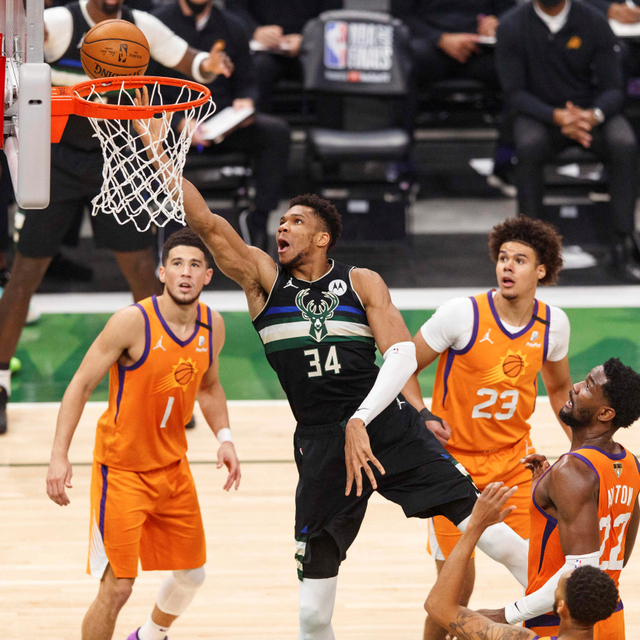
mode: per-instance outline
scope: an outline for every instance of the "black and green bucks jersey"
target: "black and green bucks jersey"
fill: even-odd
[[[295,278],[284,268],[278,266],[278,274],[266,305],[253,323],[262,341],[268,361],[277,374],[297,422],[306,425],[316,425],[343,421],[357,409],[372,387],[379,369],[375,363],[376,345],[367,320],[365,310],[351,284],[350,273],[353,267],[332,261],[332,267],[321,279],[311,282]]]

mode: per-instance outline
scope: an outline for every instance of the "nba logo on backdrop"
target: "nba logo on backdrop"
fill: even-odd
[[[330,69],[345,69],[347,65],[348,27],[347,22],[337,21],[326,22],[325,29],[325,43],[324,62],[326,67]]]

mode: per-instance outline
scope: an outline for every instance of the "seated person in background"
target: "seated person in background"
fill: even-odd
[[[592,8],[575,0],[533,0],[504,16],[497,33],[496,63],[507,106],[516,112],[514,135],[517,159],[516,178],[519,212],[538,219],[543,215],[544,164],[567,146],[579,144],[596,154],[607,167],[611,200],[612,260],[617,272],[626,279],[640,282],[640,266],[634,256],[636,249],[633,238],[635,205],[637,194],[638,151],[634,131],[621,113],[623,98],[621,72],[616,51],[616,39],[606,20]]]
[[[243,26],[236,16],[213,5],[211,0],[180,0],[157,10],[155,15],[191,45],[197,47],[223,46],[233,66],[233,71],[229,77],[219,76],[208,85],[218,112],[230,105],[237,109],[254,106],[258,93],[255,70]],[[253,177],[256,193],[252,210],[243,212],[239,218],[244,241],[265,250],[267,242],[266,228],[269,212],[276,208],[282,195],[284,178],[288,164],[290,137],[288,125],[282,120],[272,116],[256,113],[252,122],[233,131],[219,145],[203,139],[199,131],[195,132],[192,144],[201,147],[205,153],[243,152],[250,155],[253,167]],[[173,70],[160,67],[159,75],[184,77]]]
[[[495,37],[500,15],[517,4],[513,0],[391,0],[391,12],[404,21],[410,29],[412,40],[411,45],[417,82],[428,83],[455,77],[460,77],[482,81],[490,87],[499,90],[499,84],[495,68],[493,48],[479,46],[480,36]]]
[[[273,85],[282,78],[302,80],[302,68],[298,55],[302,40],[302,30],[307,21],[318,16],[323,11],[342,8],[342,0],[227,0],[226,7],[243,21],[248,38],[269,51],[255,51],[254,56],[259,86],[259,108],[270,111],[270,95]]]
[[[633,24],[640,23],[640,8],[632,1],[627,2],[623,1],[599,0],[586,0],[586,2],[598,10],[610,20],[614,20],[623,24]],[[635,78],[640,76],[640,44],[636,38],[619,38],[619,44],[621,49],[620,54],[624,73],[625,81],[629,78]]]

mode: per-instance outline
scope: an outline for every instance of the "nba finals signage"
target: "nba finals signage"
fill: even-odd
[[[324,51],[325,78],[332,81],[390,83],[391,73],[393,58],[393,46],[394,30],[392,25],[361,22],[331,21],[325,24],[324,42],[325,46]]]
[[[305,89],[354,94],[379,95],[405,95],[411,62],[409,50],[409,31],[402,22],[388,15],[374,12],[341,10],[325,12],[308,23],[304,29],[301,53],[304,69]]]

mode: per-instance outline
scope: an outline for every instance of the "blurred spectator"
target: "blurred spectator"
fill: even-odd
[[[306,22],[327,10],[342,8],[342,0],[227,0],[226,8],[240,18],[244,26],[247,36],[252,43],[259,87],[259,108],[265,111],[270,111],[270,98],[273,85],[281,79],[302,80],[302,68],[298,56],[302,39],[301,33]]]
[[[612,2],[609,0],[585,0],[590,4],[597,9],[610,20],[614,20],[623,24],[634,24],[640,22],[640,7],[630,0],[627,2]],[[628,79],[637,77],[640,73],[640,43],[634,38],[619,39],[620,49],[620,54],[624,76],[625,86]]]
[[[534,218],[542,217],[544,185],[543,169],[546,162],[567,146],[579,144],[596,154],[607,167],[611,200],[612,258],[618,273],[628,279],[640,282],[640,266],[634,256],[634,212],[637,194],[638,151],[635,136],[630,125],[620,113],[623,101],[621,73],[616,52],[616,39],[606,19],[592,8],[578,1],[564,0],[535,0],[515,9],[503,18],[498,29],[497,64],[505,98],[517,114],[514,129],[515,142],[518,161],[516,176],[519,212]]]
[[[180,0],[176,3],[159,8],[154,14],[192,46],[210,48],[217,42],[223,41],[226,53],[235,67],[229,77],[218,76],[209,86],[218,112],[230,106],[236,109],[253,106],[258,96],[256,73],[243,25],[236,15],[214,6],[210,0]],[[288,163],[290,136],[288,125],[281,119],[256,112],[251,123],[233,131],[220,143],[214,145],[202,138],[199,130],[194,133],[193,143],[205,153],[215,154],[233,152],[242,152],[250,155],[253,167],[253,179],[256,191],[253,210],[244,212],[240,218],[241,231],[246,242],[265,249],[267,245],[266,226],[269,213],[278,206]],[[161,68],[160,73],[164,75],[183,77],[174,70]]]
[[[392,14],[406,22],[411,31],[415,73],[418,82],[430,84],[440,80],[459,77],[481,81],[491,89],[500,89],[494,61],[493,47],[480,46],[480,37],[495,37],[500,18],[504,12],[515,6],[516,0],[391,0]]]

